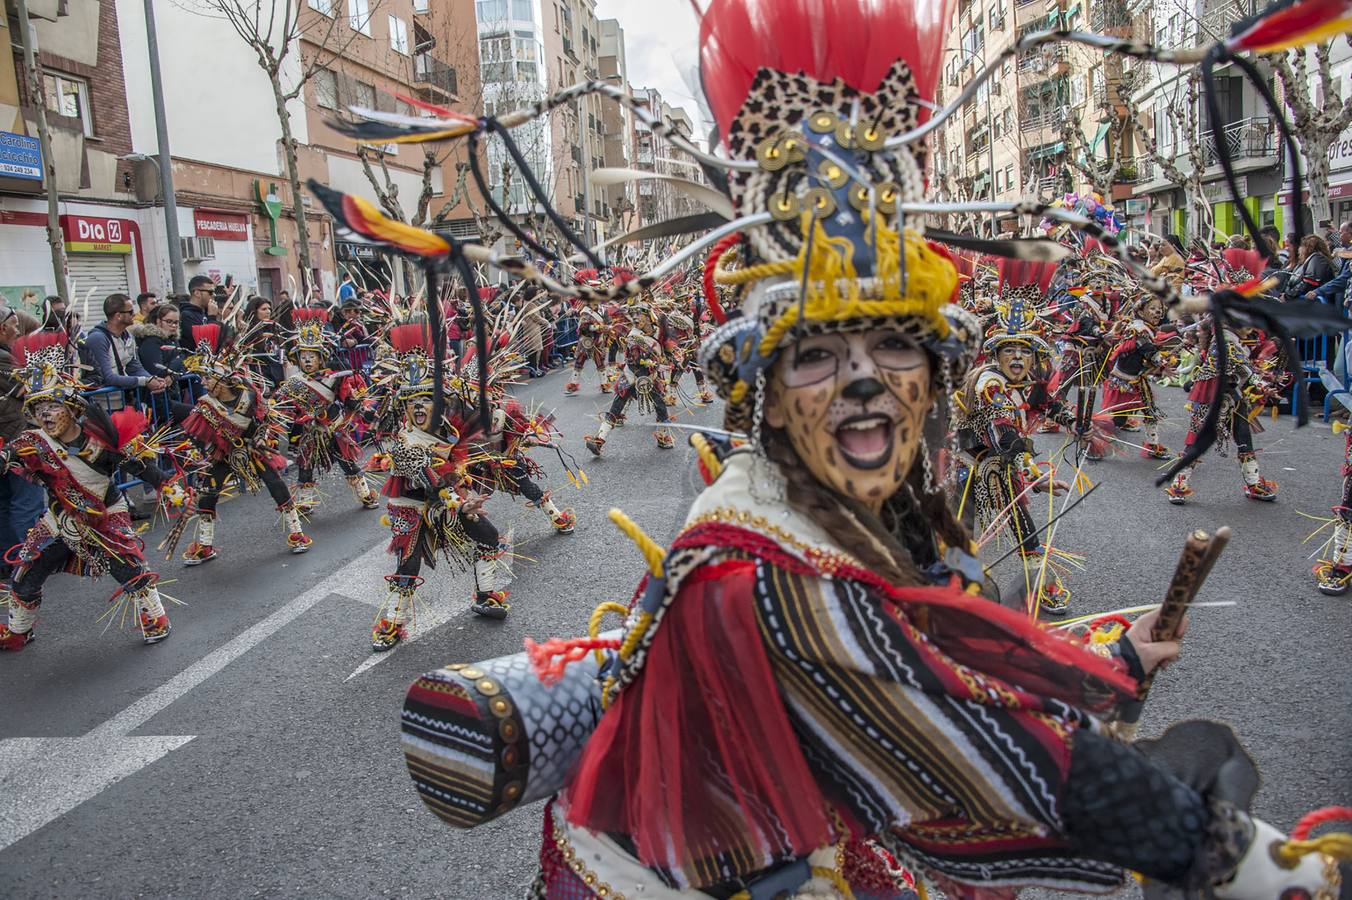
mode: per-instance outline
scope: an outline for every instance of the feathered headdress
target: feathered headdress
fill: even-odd
[[[79,411],[85,407],[80,393],[89,387],[80,381],[70,360],[67,335],[63,332],[44,332],[31,333],[18,339],[11,350],[16,378],[22,381],[24,392],[24,407],[27,412],[41,402],[54,401],[66,404]]]
[[[250,374],[247,365],[247,359],[229,327],[220,323],[213,322],[192,326],[193,352],[185,358],[184,365],[190,371],[204,377],[211,376],[238,386],[248,382]]]
[[[420,322],[396,326],[387,334],[398,360],[398,375],[397,396],[401,402],[418,397],[432,397],[435,393],[433,374],[434,344],[432,332],[427,322]]]
[[[328,316],[327,311],[321,308],[300,308],[292,311],[292,319],[294,332],[290,340],[288,351],[292,359],[296,360],[300,351],[311,351],[326,357],[332,353],[335,345],[335,337],[326,327]]]

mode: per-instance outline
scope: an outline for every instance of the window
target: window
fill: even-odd
[[[478,0],[476,8],[479,23],[490,23],[501,22],[507,18],[507,0]]]
[[[532,3],[531,0],[512,0],[512,16],[514,20],[523,21],[533,21]]]
[[[430,11],[430,0],[413,0],[413,8],[415,13],[425,13]]]
[[[997,170],[995,173],[995,189],[997,193],[1004,191],[1003,175],[1002,171]]]
[[[336,109],[338,105],[338,98],[336,77],[333,71],[323,68],[315,69],[312,77],[314,88],[315,102],[321,109]]]
[[[360,82],[354,82],[354,95],[355,105],[368,109],[374,110],[376,108],[375,99],[375,91],[372,85]]]
[[[391,49],[400,54],[409,55],[409,44],[407,23],[395,16],[388,15],[390,45]]]
[[[369,37],[371,36],[371,14],[369,0],[348,0],[349,25],[352,30]]]
[[[89,104],[88,86],[83,80],[59,73],[47,72],[44,76],[44,90],[47,109],[57,115],[81,121],[83,133],[87,136],[94,136],[93,122]]]
[[[1085,99],[1085,79],[1077,75],[1070,78],[1069,81],[1070,105],[1077,106],[1083,103]]]
[[[307,0],[308,7],[320,13],[325,16],[331,17],[334,15],[333,0]]]
[[[1008,165],[1005,170],[1005,182],[1007,187],[1012,190],[1015,186],[1014,178],[1013,165]]]

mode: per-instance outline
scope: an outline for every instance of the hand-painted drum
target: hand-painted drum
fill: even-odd
[[[537,679],[525,652],[471,665],[457,664],[423,675],[408,690],[402,714],[403,747],[409,771],[425,804],[440,818],[454,827],[471,828],[500,816],[519,805],[551,796],[563,787],[566,776],[596,726],[602,711],[596,661],[592,654],[568,666],[560,683],[547,687]]]

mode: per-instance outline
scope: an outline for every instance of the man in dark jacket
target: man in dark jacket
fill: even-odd
[[[183,347],[191,352],[196,347],[192,337],[192,327],[216,320],[219,312],[214,296],[216,285],[208,276],[198,275],[189,280],[189,293],[186,299],[179,297],[180,321],[180,341]]]
[[[0,554],[4,554],[15,545],[23,541],[29,531],[46,509],[45,494],[43,487],[9,471],[0,480]],[[27,427],[22,400],[17,394],[12,374],[14,365],[10,348],[19,335],[17,311],[0,304],[0,439],[7,443]],[[0,570],[7,574],[10,567],[0,561]]]

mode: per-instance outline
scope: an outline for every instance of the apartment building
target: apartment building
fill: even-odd
[[[1086,190],[1085,178],[1071,162],[1089,155],[1108,158],[1117,130],[1108,127],[1121,112],[1111,104],[1110,88],[1120,80],[1120,70],[1098,52],[1059,41],[1006,57],[1014,43],[1032,33],[1060,28],[1120,28],[1122,16],[1109,9],[1115,0],[959,0],[953,12],[938,97],[944,105],[963,95],[989,63],[998,65],[993,75],[974,89],[936,137],[930,162],[936,188],[945,199],[1013,200],[1034,195],[1049,199],[1071,190]],[[986,220],[965,225],[989,233],[1015,226],[1012,221]]]
[[[630,109],[616,102],[606,101],[601,104],[600,133],[603,165],[612,168],[630,168],[633,164],[634,117]],[[615,18],[599,21],[601,38],[598,59],[601,79],[632,97],[623,29]],[[602,210],[612,234],[638,228],[637,187],[632,182],[604,187],[600,192]]]
[[[641,169],[703,183],[705,179],[698,163],[688,155],[658,138],[650,128],[635,117],[633,121],[634,168]],[[706,211],[704,207],[670,184],[661,180],[645,180],[637,184],[638,222],[648,224]],[[669,121],[686,139],[697,140],[692,122],[685,110],[667,103],[656,88],[635,88],[632,95],[650,115]]]
[[[1138,234],[1174,232],[1184,237],[1220,238],[1243,229],[1235,200],[1224,182],[1210,134],[1211,119],[1200,97],[1190,103],[1186,73],[1160,65],[1133,65],[1132,104],[1155,143],[1157,153],[1142,153],[1137,160],[1133,197],[1126,205],[1129,226]],[[1255,92],[1230,63],[1216,68],[1222,131],[1239,181],[1241,199],[1258,223],[1284,227],[1289,199],[1282,196],[1283,165],[1277,149],[1276,127]],[[1224,34],[1232,24],[1253,10],[1234,0],[1134,0],[1130,4],[1136,34],[1165,47],[1193,46]],[[1189,187],[1195,159],[1201,166],[1201,198]],[[1202,203],[1214,224],[1214,234],[1199,234]],[[1174,179],[1156,157],[1172,162],[1186,180]],[[1272,83],[1265,61],[1254,62]],[[1171,115],[1170,110],[1182,110],[1182,116]]]

